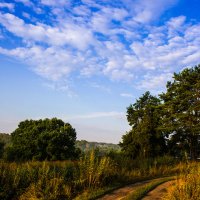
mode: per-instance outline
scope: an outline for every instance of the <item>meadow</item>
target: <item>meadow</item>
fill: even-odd
[[[177,161],[172,158],[167,156],[151,160],[130,160],[122,155],[114,158],[110,156],[98,157],[93,150],[90,153],[84,156],[77,161],[45,161],[41,162],[37,161],[33,161],[21,163],[11,162],[10,163],[3,161],[0,162],[0,199],[5,200],[15,199],[24,200],[30,199],[33,200],[54,200],[58,199],[62,200],[73,199],[93,199],[115,188],[131,183],[142,180],[150,179],[156,177],[161,177],[173,175],[178,175],[186,169],[186,164]]]

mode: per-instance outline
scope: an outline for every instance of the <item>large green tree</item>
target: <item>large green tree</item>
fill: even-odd
[[[11,145],[8,149],[8,159],[13,160],[29,160],[33,159],[38,160],[56,160],[73,159],[78,156],[78,152],[75,147],[76,135],[76,130],[68,123],[64,123],[62,120],[55,118],[51,119],[37,120],[26,120],[19,123],[18,127],[11,135]]]
[[[173,81],[167,83],[167,92],[160,95],[163,101],[163,108],[164,112],[163,118],[162,129],[168,131],[166,132],[171,133],[169,143],[173,146],[179,147],[179,150],[186,151],[189,147],[189,153],[192,159],[197,159],[198,143],[198,138],[200,135],[200,65],[191,68],[185,68],[182,72],[178,73],[174,73]]]
[[[123,135],[120,145],[125,153],[129,156],[133,158],[139,157],[154,157],[160,155],[164,153],[166,149],[164,135],[162,131],[158,128],[160,125],[160,110],[159,108],[160,104],[160,100],[156,97],[151,95],[150,92],[146,92],[143,96],[138,99],[134,104],[130,105],[127,109],[127,119],[131,128],[131,129],[127,134]]]

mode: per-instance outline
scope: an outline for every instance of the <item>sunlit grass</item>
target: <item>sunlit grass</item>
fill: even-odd
[[[122,163],[115,161],[109,157],[96,157],[93,151],[91,154],[85,156],[78,161],[66,161],[46,162],[48,161],[41,162],[35,161],[23,163],[6,163],[2,161],[0,163],[0,199],[8,200],[11,199],[18,199],[22,200],[29,199],[35,200],[36,199],[44,200],[63,199],[70,199],[83,197],[80,199],[93,199],[97,196],[99,196],[117,187],[143,180],[155,177],[161,177],[173,174],[176,174],[184,170],[186,164],[173,164],[171,165],[166,163],[162,164],[157,162],[149,166],[143,161],[144,167],[141,162],[136,168],[136,163],[133,163],[135,166],[130,167],[134,161],[130,161],[126,163],[122,162]],[[126,168],[125,164],[128,165]]]
[[[177,177],[176,184],[168,189],[168,192],[165,198],[165,200],[199,200],[200,198],[200,163],[193,163],[189,165],[183,170],[183,171],[181,175]]]

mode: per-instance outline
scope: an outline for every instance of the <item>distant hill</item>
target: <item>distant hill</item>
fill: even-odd
[[[100,152],[107,152],[111,150],[118,151],[120,151],[120,149],[119,145],[110,143],[96,142],[89,142],[85,140],[77,140],[76,143],[76,147],[80,148],[82,152],[87,152],[93,149],[97,149],[98,148]],[[6,145],[7,146],[11,141],[11,135],[4,133],[0,133],[0,141],[3,141]]]
[[[119,145],[110,143],[94,142],[89,142],[85,140],[77,140],[76,142],[76,146],[81,149],[81,151],[85,152],[89,151],[93,149],[97,149],[98,147],[99,151],[103,152],[107,152],[111,150],[120,151],[120,149]]]

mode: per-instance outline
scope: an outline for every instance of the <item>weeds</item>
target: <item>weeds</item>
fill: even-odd
[[[80,199],[94,199],[94,197],[102,194],[110,188],[119,187],[119,186],[153,177],[170,175],[184,170],[184,164],[174,165],[162,165],[157,161],[156,165],[152,163],[147,166],[143,160],[144,167],[139,168],[141,161],[137,167],[135,161],[117,162],[113,159],[109,157],[97,157],[93,151],[90,154],[86,155],[78,161],[66,161],[46,162],[48,161],[41,162],[35,161],[23,163],[10,163],[0,162],[0,199],[5,200],[16,199],[25,200],[57,200],[55,199],[64,200],[86,196]]]
[[[183,170],[181,175],[177,177],[176,184],[168,189],[168,192],[165,198],[167,200],[190,200],[199,200],[200,196],[200,164],[198,163],[193,163],[191,164],[190,164]]]

